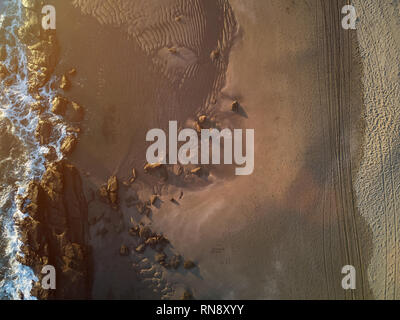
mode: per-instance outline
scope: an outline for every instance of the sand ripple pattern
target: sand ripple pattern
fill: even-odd
[[[194,0],[139,1],[125,0],[73,0],[73,5],[81,9],[82,13],[86,15],[91,15],[97,19],[100,24],[121,27],[126,30],[129,36],[135,39],[140,48],[152,59],[156,68],[173,83],[182,89],[187,80],[195,77],[199,74],[200,68],[212,62],[217,69],[212,91],[208,95],[205,105],[205,109],[213,101],[224,84],[229,50],[237,30],[237,24],[230,6],[227,0],[206,1]],[[213,50],[219,50],[221,58],[214,61],[209,57]],[[177,55],[171,54],[168,48],[175,48],[179,51]]]

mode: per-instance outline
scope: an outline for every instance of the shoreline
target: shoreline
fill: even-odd
[[[6,49],[7,68],[2,65],[4,93],[10,92],[16,96],[10,96],[12,104],[1,111],[6,114],[11,113],[10,122],[20,118],[28,124],[19,128],[17,123],[12,123],[27,152],[27,161],[23,178],[31,180],[27,185],[20,186],[23,180],[15,182],[19,187],[14,200],[13,215],[14,224],[10,227],[16,232],[17,248],[9,248],[9,271],[13,279],[6,278],[2,280],[3,294],[15,299],[32,299],[77,298],[82,294],[86,297],[84,290],[79,294],[80,282],[84,287],[87,276],[84,244],[72,229],[76,229],[78,222],[72,222],[75,210],[62,205],[62,192],[66,194],[79,187],[79,177],[73,168],[62,162],[56,163],[73,149],[76,138],[76,131],[73,126],[67,124],[69,114],[73,116],[76,111],[73,102],[61,106],[56,96],[61,90],[56,89],[58,80],[53,75],[57,64],[59,52],[55,32],[43,30],[40,23],[41,11],[35,2],[27,0],[20,3],[10,4],[14,16],[6,16],[5,26],[11,34],[7,34]],[[58,267],[58,279],[65,287],[58,293],[41,290],[42,268],[49,263]],[[82,195],[75,195],[83,210],[85,201]],[[32,275],[25,272],[18,266],[30,267]],[[57,116],[67,111],[66,121]],[[9,233],[6,234],[9,247],[12,240]],[[74,287],[78,292],[70,293]],[[30,280],[35,283],[31,288]],[[11,62],[8,56],[12,56]]]

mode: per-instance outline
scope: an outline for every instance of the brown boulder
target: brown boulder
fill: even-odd
[[[60,88],[64,90],[68,90],[70,87],[70,82],[66,76],[67,75],[63,75],[61,80],[60,87]]]
[[[18,223],[23,243],[21,250],[25,257],[18,257],[19,261],[32,268],[38,278],[32,289],[31,294],[39,299],[88,299],[90,295],[90,285],[88,271],[89,265],[87,241],[87,205],[82,188],[79,172],[72,166],[61,160],[61,162],[49,163],[40,183],[31,183],[28,189],[27,196],[30,202],[23,200],[22,209],[30,214]],[[48,264],[53,265],[57,271],[57,290],[44,290],[40,287],[43,276],[40,272],[43,266]]]
[[[40,120],[36,129],[35,135],[37,139],[38,139],[41,145],[44,145],[49,143],[52,135],[53,126],[51,122],[47,120]]]
[[[65,115],[66,109],[68,104],[68,100],[62,97],[58,96],[54,98],[52,102],[52,107],[51,111],[56,114],[61,116]]]
[[[192,269],[196,267],[196,266],[194,262],[190,260],[186,260],[184,263],[184,268],[187,269]]]
[[[146,249],[146,245],[145,244],[141,244],[134,250],[139,253],[143,253],[145,250]]]
[[[146,173],[153,170],[161,167],[163,165],[160,163],[148,163],[144,166],[144,170]]]
[[[231,106],[232,111],[234,112],[238,112],[240,107],[240,105],[238,101],[234,101]]]
[[[116,176],[111,176],[108,181],[107,188],[108,192],[117,192],[118,190],[118,181]]]
[[[56,151],[54,147],[50,146],[49,149],[49,150],[45,155],[46,160],[50,162],[54,161],[58,159],[58,156]]]
[[[63,141],[60,149],[63,154],[67,155],[71,153],[75,147],[77,143],[77,139],[75,136],[71,135],[69,136],[67,136]]]
[[[151,206],[152,204],[153,206],[156,202],[158,198],[158,196],[156,195],[152,195],[150,199]]]
[[[140,227],[139,233],[139,237],[146,240],[151,237],[153,233],[149,227],[145,226],[144,227]]]
[[[155,261],[161,264],[161,263],[165,263],[167,257],[165,253],[156,253],[155,256]]]
[[[175,255],[171,258],[170,263],[171,267],[175,268],[173,269],[178,269],[181,263],[181,256],[179,255]]]
[[[5,46],[3,45],[1,46],[0,47],[0,61],[4,61],[7,57],[7,51]]]
[[[110,202],[114,205],[117,204],[118,200],[118,181],[116,176],[113,176],[109,178],[107,185],[107,189],[109,197]]]

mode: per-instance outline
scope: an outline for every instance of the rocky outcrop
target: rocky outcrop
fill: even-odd
[[[63,154],[66,155],[70,154],[74,149],[77,143],[77,139],[75,136],[71,135],[69,136],[67,136],[63,141],[60,149]]]
[[[39,280],[32,289],[32,295],[40,299],[89,299],[90,290],[88,269],[89,265],[89,252],[87,244],[87,205],[82,188],[80,176],[76,168],[64,161],[48,164],[47,169],[40,182],[36,181],[31,182],[26,196],[21,203],[21,211],[29,215],[18,223],[23,244],[21,248],[24,257],[18,257],[20,262],[32,268]],[[44,290],[41,286],[42,276],[41,271],[44,265],[53,265],[56,270],[56,290]]]
[[[118,201],[118,181],[116,176],[113,176],[109,178],[107,185],[107,190],[109,198],[110,201],[113,206],[117,205]]]
[[[42,17],[41,12],[38,7],[31,8],[27,6],[24,12],[24,23],[18,30],[18,36],[22,42],[28,46],[27,54],[28,58],[28,80],[30,92],[35,92],[40,88],[44,86],[50,78],[58,62],[59,54],[59,49],[54,30],[49,30],[45,31],[41,26],[41,21]]]
[[[60,89],[67,90],[69,89],[71,85],[69,80],[66,75],[63,75],[61,79],[60,88]]]
[[[28,56],[29,85],[30,91],[33,92],[40,88],[44,86],[50,78],[51,74],[53,73],[58,62],[58,47],[55,35],[47,34],[42,36],[44,39],[39,41],[35,44],[29,47]]]
[[[44,145],[49,143],[51,138],[53,127],[52,123],[50,121],[46,120],[40,120],[36,129],[35,135],[41,145]]]
[[[54,98],[52,102],[52,107],[51,111],[56,114],[59,115],[63,115],[65,114],[68,103],[68,100],[62,97],[58,96]]]
[[[0,80],[4,80],[9,74],[9,72],[6,67],[2,64],[0,64]]]
[[[3,45],[1,46],[0,47],[0,61],[4,61],[7,57],[7,51],[5,46]]]

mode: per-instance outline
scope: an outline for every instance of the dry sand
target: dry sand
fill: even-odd
[[[380,110],[383,120],[391,119],[390,132],[395,133],[395,95],[391,101],[385,99],[398,83],[398,77],[389,82],[382,77],[361,76],[376,57],[372,50],[381,50],[391,61],[396,43],[386,51],[384,46],[370,45],[365,25],[356,32],[342,30],[340,10],[345,1],[248,0],[212,1],[125,1],[77,0],[56,5],[58,16],[58,35],[62,49],[60,72],[76,66],[78,73],[68,94],[85,107],[87,111],[83,134],[72,160],[83,173],[89,208],[89,217],[102,216],[101,220],[90,228],[94,261],[93,278],[93,298],[178,298],[187,289],[198,299],[291,299],[394,298],[396,269],[395,244],[395,207],[386,194],[386,221],[377,221],[374,206],[379,196],[389,190],[394,199],[396,181],[395,160],[385,156],[377,164],[368,142],[375,147],[395,145],[396,137],[388,139],[387,130],[373,130],[374,101],[379,101],[389,108]],[[195,181],[188,186],[175,179],[163,184],[144,174],[142,168],[145,162],[145,133],[152,128],[166,128],[168,120],[178,120],[182,127],[204,112],[213,116],[224,126],[255,129],[255,171],[251,177],[234,177],[231,170],[211,170],[209,181]],[[141,218],[135,210],[127,206],[125,200],[135,194],[147,199],[155,190],[163,202],[145,222],[169,238],[172,246],[167,253],[179,253],[198,264],[194,270],[167,270],[154,262],[154,252],[147,250],[144,256],[132,253],[129,257],[121,257],[118,251],[122,243],[134,250],[135,242],[127,233],[130,217]],[[138,168],[139,178],[131,188],[120,188],[121,209],[117,212],[97,200],[96,191],[113,173],[122,181],[129,177],[132,167]],[[357,268],[357,291],[344,291],[341,287],[341,268],[349,263]],[[232,115],[228,107],[237,98],[245,110],[245,116]],[[362,6],[365,20],[377,6],[371,2]],[[210,58],[210,52],[218,47],[223,55],[216,64]],[[361,120],[363,99],[368,108],[365,132]],[[185,193],[178,205],[169,201],[171,196],[177,197],[181,190]],[[377,262],[388,256],[386,273]],[[167,50],[172,47],[179,49],[179,59]],[[360,182],[366,175],[373,175],[368,185]],[[386,36],[394,41],[389,30],[396,27],[388,23]],[[363,132],[374,135],[374,140],[362,139]],[[353,193],[353,177],[356,177],[357,202]],[[379,97],[374,96],[376,86],[382,86]],[[382,243],[382,247],[372,251],[373,243]],[[362,58],[357,47],[357,36],[360,41]],[[384,17],[390,11],[381,10]]]
[[[400,151],[399,128],[400,118],[400,92],[399,63],[400,29],[399,25],[400,7],[398,1],[357,1],[353,3],[357,7],[360,20],[358,24],[357,32],[363,64],[364,106],[365,130],[362,159],[360,169],[357,173],[354,185],[360,214],[365,218],[373,233],[373,252],[371,262],[368,268],[368,277],[374,297],[378,299],[399,299],[400,295],[399,278],[400,280],[399,223],[399,213]]]

